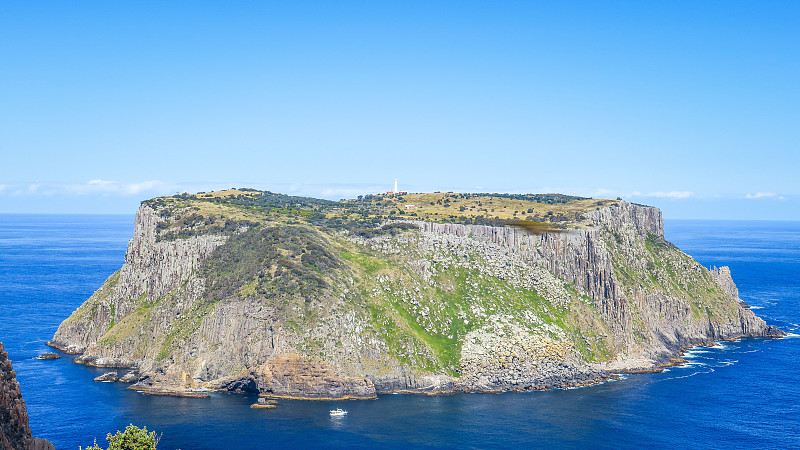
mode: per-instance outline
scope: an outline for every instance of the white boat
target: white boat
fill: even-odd
[[[347,411],[338,408],[334,410],[330,410],[329,412],[331,416],[343,416],[347,414]]]

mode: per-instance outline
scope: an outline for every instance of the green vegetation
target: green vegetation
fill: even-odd
[[[555,306],[539,295],[535,290],[513,286],[507,281],[473,270],[437,265],[434,278],[427,282],[412,271],[403,269],[402,264],[383,262],[376,258],[348,253],[343,258],[359,265],[366,275],[360,283],[365,289],[364,296],[369,306],[370,318],[375,331],[387,345],[391,353],[399,360],[435,373],[447,373],[454,376],[459,376],[462,344],[466,335],[474,330],[490,324],[489,317],[499,315],[509,318],[532,332],[545,324],[551,324],[563,330],[581,354],[589,360],[608,359],[610,352],[607,345],[593,333],[606,328],[599,320],[591,321],[589,329],[586,321],[579,320],[586,312],[581,300],[575,299],[576,306],[568,308]],[[583,334],[592,339],[589,344]]]
[[[353,263],[362,268],[367,275],[373,275],[380,270],[390,267],[388,263],[374,256],[370,256],[365,254],[346,251],[344,251],[339,254],[344,259]]]
[[[106,333],[97,342],[103,345],[113,345],[138,334],[145,324],[149,322],[152,309],[159,302],[148,303],[141,297],[135,310],[121,318],[119,322],[112,322]]]
[[[157,436],[155,432],[148,432],[146,427],[140,428],[131,424],[122,432],[118,431],[113,435],[109,433],[106,438],[109,444],[106,450],[155,450],[161,435]],[[85,449],[87,450],[103,450],[95,441],[93,445]]]
[[[445,193],[390,195],[367,195],[354,199],[337,202],[307,197],[292,196],[250,189],[231,189],[224,191],[193,195],[183,194],[146,200],[144,204],[159,210],[167,220],[157,223],[157,240],[169,240],[207,234],[231,235],[265,221],[276,221],[307,224],[335,230],[347,230],[355,234],[370,237],[387,232],[393,234],[402,230],[393,225],[388,228],[377,226],[387,219],[428,221],[503,226],[510,220],[527,220],[541,222],[577,223],[582,221],[585,212],[614,203],[614,200],[597,200],[560,194],[505,194]]]
[[[252,285],[248,291],[254,294],[297,294],[309,296],[328,286],[324,274],[339,267],[340,263],[337,257],[326,249],[324,239],[318,232],[307,226],[295,225],[278,225],[276,226],[254,227],[229,239],[214,251],[201,270],[201,274],[206,281],[206,299],[210,302],[218,301],[235,293],[247,285]]]
[[[200,326],[204,317],[213,310],[213,304],[206,304],[185,314],[173,323],[169,331],[161,342],[161,346],[156,357],[157,362],[166,359],[169,355],[169,351],[175,342],[182,343],[192,335]]]

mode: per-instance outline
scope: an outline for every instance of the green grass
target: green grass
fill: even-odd
[[[341,251],[339,254],[341,258],[355,264],[363,270],[368,275],[372,275],[381,270],[389,268],[390,266],[387,262],[373,256],[369,256],[365,254],[347,251]]]

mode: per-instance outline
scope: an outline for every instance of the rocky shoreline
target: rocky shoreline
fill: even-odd
[[[372,394],[361,395],[321,396],[295,395],[266,392],[259,393],[259,397],[270,399],[320,401],[373,400],[382,395],[404,394],[433,396],[466,393],[536,392],[557,389],[569,389],[594,386],[618,379],[620,375],[655,373],[663,372],[667,368],[679,366],[688,362],[682,356],[693,349],[714,347],[721,342],[733,342],[745,338],[781,338],[787,335],[776,328],[770,327],[775,334],[754,336],[737,336],[715,341],[708,341],[679,348],[672,354],[664,357],[660,362],[652,361],[652,365],[640,365],[629,363],[619,367],[603,369],[596,372],[597,376],[579,381],[571,379],[539,387],[517,388],[510,386],[494,389],[484,389],[471,387],[454,379],[450,383],[419,389],[374,390]],[[148,395],[167,396],[187,398],[209,398],[212,393],[251,392],[244,389],[186,387],[182,385],[184,381],[175,376],[140,377],[131,372],[122,377],[118,377],[116,372],[109,372],[95,378],[94,381],[111,382],[136,383],[126,388]],[[273,407],[260,405],[253,408],[271,408]],[[121,369],[131,369],[127,365]]]

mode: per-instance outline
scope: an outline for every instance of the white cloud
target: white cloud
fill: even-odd
[[[34,196],[55,195],[78,196],[132,196],[146,198],[185,192],[191,193],[215,191],[235,187],[248,187],[293,195],[319,197],[332,199],[349,198],[372,193],[385,192],[388,188],[384,186],[361,184],[316,184],[294,183],[267,183],[235,181],[231,182],[209,181],[167,182],[156,180],[125,182],[97,178],[85,182],[65,183],[34,183],[0,184],[0,194],[9,194],[17,196]]]
[[[598,188],[593,191],[591,191],[590,196],[593,197],[607,197],[614,196],[618,192],[611,189],[602,188]]]
[[[61,186],[64,190],[70,193],[79,195],[98,194],[107,194],[136,195],[145,192],[164,192],[169,186],[162,182],[155,180],[136,182],[121,182],[99,179],[95,179],[84,183],[78,183],[66,184]]]
[[[117,182],[100,179],[95,179],[84,183],[75,183],[67,184],[60,186],[66,191],[75,194],[82,195],[96,193],[113,193],[118,192],[119,187]]]
[[[207,184],[193,183],[190,189],[184,189],[180,191],[193,192],[225,189],[233,186],[240,187],[247,187],[256,189],[297,196],[306,196],[336,200],[343,198],[354,198],[360,195],[382,193],[393,188],[393,185],[385,185],[352,183],[281,183],[236,181],[227,183],[214,182],[212,187]],[[204,186],[198,190],[193,188]],[[188,186],[188,184],[181,184],[181,186]]]
[[[155,195],[165,195],[176,191],[182,187],[175,184],[169,184],[155,180],[132,182],[120,182],[101,179],[94,179],[89,181],[80,183],[34,183],[0,184],[0,194],[10,194],[16,196],[50,196],[62,194],[71,195],[125,195],[130,196],[148,193]]]
[[[359,189],[343,188],[327,188],[322,190],[319,194],[325,197],[342,197],[342,198],[355,196],[360,195],[363,191]]]
[[[689,198],[694,196],[693,192],[689,191],[667,191],[669,192],[660,191],[645,193],[635,191],[629,195],[632,197],[642,197],[661,198],[684,199]]]
[[[748,199],[752,199],[767,198],[776,197],[777,195],[776,193],[768,192],[758,192],[754,194],[747,193],[745,197]]]
[[[92,180],[87,183],[88,185],[99,186],[106,186],[113,185],[116,183],[115,182],[99,179],[94,179],[96,180]]]
[[[360,195],[372,194],[386,191],[388,189],[382,186],[348,186],[337,186],[325,187],[321,186],[310,189],[301,189],[301,191],[306,193],[303,195],[309,195],[314,196],[319,195],[325,198],[354,198]]]
[[[162,190],[166,187],[165,183],[155,180],[146,181],[137,183],[131,183],[123,185],[123,190],[126,194],[135,195],[141,192],[149,191]]]

